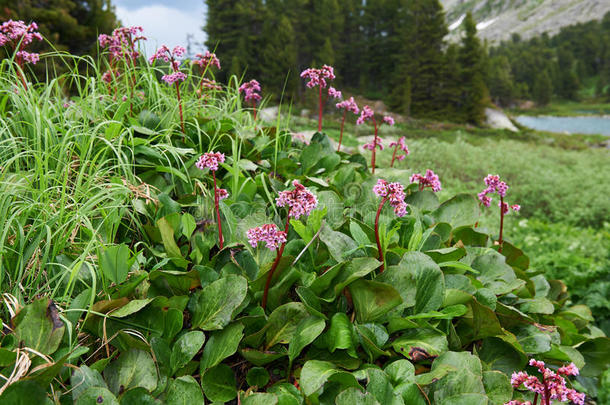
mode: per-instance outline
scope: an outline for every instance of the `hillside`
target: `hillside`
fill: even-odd
[[[453,35],[457,34],[457,29],[460,25],[464,15],[468,11],[472,12],[478,24],[480,36],[493,42],[510,38],[513,33],[519,33],[524,39],[546,32],[550,34],[556,33],[564,26],[600,18],[606,13],[610,11],[610,1],[600,0],[440,0],[446,10],[447,20]]]

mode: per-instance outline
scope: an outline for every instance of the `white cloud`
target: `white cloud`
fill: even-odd
[[[204,14],[203,8],[188,13],[175,8],[168,7],[161,5],[151,5],[138,8],[129,9],[122,6],[116,6],[116,12],[117,16],[125,26],[142,26],[144,30],[144,34],[148,39],[145,44],[145,50],[147,55],[152,55],[156,48],[164,44],[171,48],[177,45],[181,45],[186,47],[186,42],[187,34],[193,34],[196,42],[203,42],[205,39],[205,34],[201,28],[204,24]]]

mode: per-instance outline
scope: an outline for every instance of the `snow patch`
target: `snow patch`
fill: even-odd
[[[486,21],[481,22],[476,25],[477,30],[479,31],[483,30],[493,24],[498,18],[497,17]]]
[[[449,31],[452,31],[460,26],[464,19],[466,15],[467,14],[462,14],[458,19],[458,20],[453,23],[448,27]]]

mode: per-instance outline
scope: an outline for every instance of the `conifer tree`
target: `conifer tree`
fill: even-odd
[[[298,85],[298,78],[300,72],[296,71],[297,67],[297,51],[295,39],[295,34],[291,23],[289,19],[286,15],[270,15],[266,21],[263,30],[263,36],[265,40],[262,50],[260,62],[262,71],[261,78],[265,89],[279,98],[285,86],[286,95],[290,96],[294,96]]]
[[[534,100],[538,105],[543,106],[548,104],[551,100],[553,92],[552,83],[547,71],[542,71],[544,72],[538,74],[535,79],[534,86],[532,90]]]
[[[468,122],[476,124],[482,123],[484,119],[488,93],[484,80],[483,49],[477,35],[476,23],[469,12],[463,22],[465,33],[462,40],[459,57],[461,68],[462,102],[462,110],[463,118]]]

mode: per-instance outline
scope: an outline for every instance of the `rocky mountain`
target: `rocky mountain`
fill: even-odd
[[[466,12],[470,11],[478,23],[479,35],[491,42],[495,42],[510,38],[513,33],[519,33],[523,39],[539,35],[546,32],[552,35],[560,30],[564,26],[602,18],[606,12],[610,12],[610,0],[440,0],[446,11],[447,22],[450,28],[451,36],[456,37]]]

